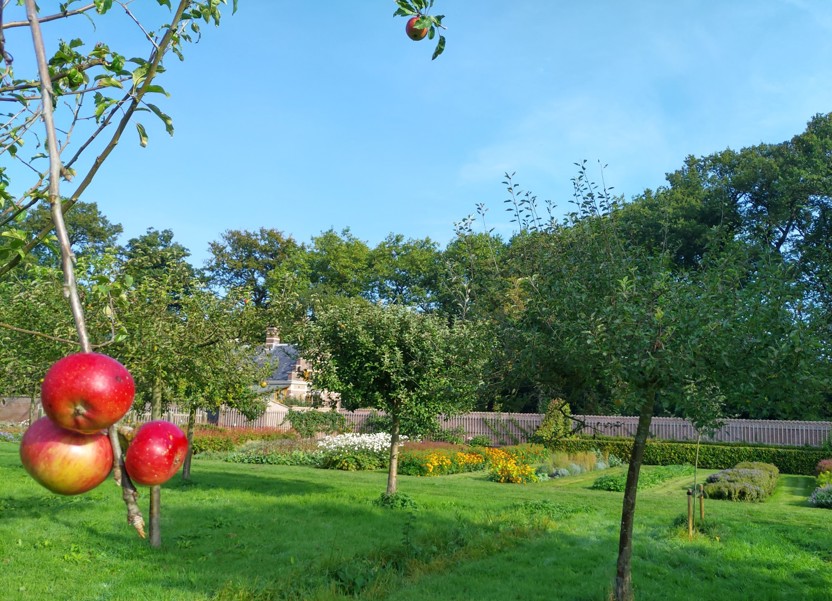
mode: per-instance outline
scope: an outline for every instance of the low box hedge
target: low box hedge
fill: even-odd
[[[814,475],[818,462],[828,456],[828,452],[820,449],[800,447],[774,447],[759,445],[724,443],[703,443],[699,447],[698,467],[706,469],[727,469],[741,462],[758,462],[774,464],[782,473],[801,475]],[[647,465],[658,465],[695,464],[697,443],[649,439],[646,445],[643,463]],[[597,450],[613,454],[627,461],[631,453],[633,442],[632,438],[621,438],[580,436],[573,438],[560,440],[552,446],[554,450],[569,452]]]

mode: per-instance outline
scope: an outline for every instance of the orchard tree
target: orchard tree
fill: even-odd
[[[450,325],[439,317],[421,313],[407,306],[374,304],[363,299],[353,298],[333,302],[317,309],[301,333],[299,344],[302,354],[311,364],[313,385],[317,390],[338,393],[341,405],[348,409],[374,408],[385,412],[391,423],[391,440],[386,495],[394,495],[397,490],[397,469],[400,437],[403,433],[416,434],[432,429],[440,415],[450,415],[466,411],[474,404],[479,386],[487,342],[483,334],[462,323]]]
[[[0,57],[5,67],[0,75],[0,101],[11,110],[0,131],[0,154],[19,164],[23,179],[4,162],[0,170],[0,277],[5,276],[54,230],[61,252],[61,271],[81,352],[93,350],[76,278],[73,252],[63,215],[81,198],[132,121],[142,146],[148,145],[148,128],[133,118],[142,110],[160,119],[167,132],[173,134],[173,122],[151,98],[166,92],[154,79],[164,70],[163,60],[171,51],[182,60],[185,43],[198,36],[202,22],[219,24],[221,0],[181,0],[173,7],[168,0],[157,0],[158,7],[140,21],[127,2],[98,1],[72,9],[73,2],[56,4],[52,14],[43,14],[34,0],[23,0],[24,11],[9,12],[9,3],[1,4],[2,28],[0,38]],[[147,50],[146,58],[127,59],[104,38],[89,45],[79,38],[47,42],[43,31],[56,21],[84,21],[115,7],[124,12],[123,18]],[[129,523],[144,537],[144,522],[136,501],[137,493],[125,470],[116,425],[108,430],[114,456],[114,478],[121,486]],[[28,31],[33,43],[37,69],[36,74],[19,74],[14,71],[11,47],[28,47],[21,38],[12,37],[18,31]],[[16,226],[39,201],[48,204],[53,222],[32,235]],[[61,195],[61,181],[73,182],[74,192]],[[45,135],[38,134],[40,121],[44,123]],[[47,56],[47,45],[54,45],[51,56]],[[115,42],[124,42],[122,32]]]
[[[622,234],[620,200],[589,182],[584,166],[575,181],[577,209],[563,224],[526,234],[534,243],[525,245],[524,256],[528,270],[521,282],[514,328],[519,333],[533,374],[568,374],[574,382],[600,382],[620,412],[639,416],[625,488],[614,593],[618,601],[633,599],[631,558],[638,478],[652,418],[657,411],[689,418],[701,432],[715,428],[722,416],[726,395],[762,395],[781,388],[789,395],[812,384],[818,363],[812,334],[800,319],[801,289],[790,280],[778,255],[769,249],[726,240],[707,255],[698,269],[679,271],[670,252],[650,252],[632,243]]]

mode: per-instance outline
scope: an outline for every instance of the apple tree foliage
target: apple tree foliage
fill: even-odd
[[[370,303],[360,297],[329,302],[325,307],[317,308],[300,333],[299,347],[312,368],[312,384],[317,389],[337,393],[342,406],[348,409],[373,408],[383,411],[391,423],[390,461],[386,494],[396,494],[399,443],[401,434],[416,434],[433,428],[439,416],[464,412],[472,406],[481,381],[483,362],[489,342],[481,330],[476,330],[461,322],[451,325],[440,317],[419,312],[411,307]]]
[[[151,119],[172,135],[174,122],[164,111],[165,88],[158,81],[163,78],[165,60],[171,55],[183,60],[186,44],[199,40],[203,24],[219,24],[225,0],[181,1],[159,0],[138,5],[114,0],[96,0],[88,4],[73,1],[43,3],[35,10],[43,32],[44,46],[49,46],[51,55],[45,57],[51,86],[60,181],[73,189],[63,196],[62,211],[67,212],[78,202],[130,125],[139,144],[145,147],[154,128]],[[21,3],[4,3],[2,13],[2,53],[0,76],[0,101],[8,112],[0,130],[0,260],[0,276],[8,272],[49,235],[53,228],[48,223],[35,233],[19,225],[30,210],[49,201],[50,165],[49,149],[40,127],[44,113],[38,73],[23,56],[32,49],[30,25]],[[117,13],[112,16],[123,21],[122,29],[109,27],[100,17],[106,13]],[[79,33],[86,30],[93,39],[61,38],[74,26]],[[144,55],[135,51],[144,47]]]

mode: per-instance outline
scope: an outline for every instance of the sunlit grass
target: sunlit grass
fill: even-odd
[[[31,480],[19,464],[16,444],[0,442],[0,599],[12,601],[255,601],[359,598],[385,600],[606,600],[613,578],[622,494],[589,489],[598,472],[527,485],[496,484],[480,472],[430,478],[401,477],[399,488],[419,505],[416,512],[384,509],[373,504],[385,487],[385,472],[341,472],[302,467],[232,464],[196,459],[192,484],[184,485],[177,479],[163,486],[163,549],[152,550],[127,527],[117,488],[110,481],[85,496],[64,498],[50,494]],[[762,505],[707,501],[705,526],[689,541],[685,524],[687,476],[639,493],[633,565],[637,599],[718,599],[722,601],[754,599],[829,600],[832,589],[832,512],[808,507],[805,501],[812,488],[812,478],[783,475],[775,495]]]

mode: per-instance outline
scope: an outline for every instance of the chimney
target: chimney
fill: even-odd
[[[267,350],[271,350],[276,346],[280,344],[280,340],[278,330],[276,327],[268,327],[266,330],[266,336],[265,345]]]

